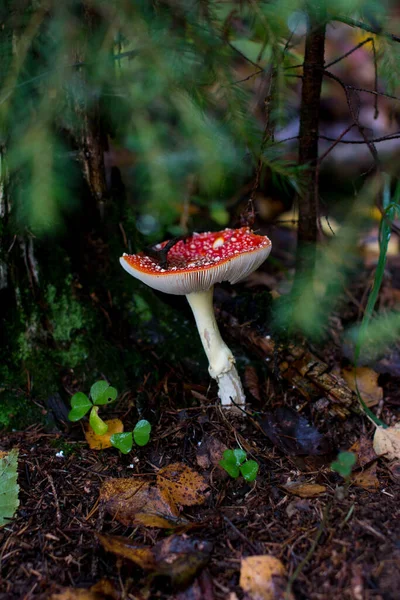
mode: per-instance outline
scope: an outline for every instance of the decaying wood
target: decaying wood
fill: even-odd
[[[329,366],[305,348],[291,344],[284,346],[278,344],[269,336],[263,336],[247,323],[242,324],[231,314],[223,310],[219,310],[218,314],[221,325],[225,328],[226,334],[248,348],[251,353],[255,354],[271,364],[278,371],[280,376],[297,389],[306,399],[315,401],[324,398],[329,402],[327,409],[330,414],[344,418],[349,414],[350,410],[357,410],[358,404],[355,396],[342,378],[330,372]]]

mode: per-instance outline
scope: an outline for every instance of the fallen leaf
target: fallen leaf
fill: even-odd
[[[260,423],[263,430],[266,435],[274,444],[287,453],[291,455],[316,455],[325,454],[329,452],[331,448],[329,440],[326,438],[302,416],[293,410],[287,407],[280,407],[273,413],[269,413]]]
[[[110,552],[133,562],[146,571],[152,572],[154,576],[168,577],[174,587],[182,588],[190,584],[199,572],[209,561],[213,547],[212,543],[183,535],[173,535],[159,542],[153,547],[143,546],[132,543],[132,539],[116,536],[98,534],[98,538],[105,549]]]
[[[212,542],[201,540],[184,535],[173,535],[157,543],[153,550],[156,560],[156,575],[169,577],[173,586],[179,588],[187,587],[194,579],[199,572],[209,562],[213,546]]]
[[[252,395],[256,400],[261,401],[260,387],[259,380],[255,367],[249,365],[245,367],[244,382],[245,385]]]
[[[285,490],[291,494],[298,496],[302,498],[313,498],[318,496],[326,492],[326,486],[321,485],[317,484],[298,482],[289,482],[282,486]]]
[[[103,596],[113,598],[114,600],[118,600],[120,597],[120,593],[115,588],[112,582],[109,579],[103,578],[100,580],[92,586],[91,586],[90,590],[93,592],[101,593]]]
[[[106,579],[101,579],[89,589],[81,588],[64,588],[58,593],[50,595],[50,600],[105,600],[106,598],[110,598],[117,600],[120,596],[110,581]]]
[[[1,452],[0,461],[0,527],[6,525],[13,517],[19,505],[19,485],[17,481],[18,479],[18,450],[14,449],[9,452]]]
[[[247,593],[251,600],[277,600],[282,598],[286,587],[286,571],[280,560],[270,555],[262,555],[260,556],[252,556],[242,559],[241,564],[240,581],[239,583],[243,591]]]
[[[141,546],[133,543],[131,539],[126,537],[101,534],[97,534],[97,536],[105,550],[114,554],[120,556],[133,562],[139,566],[144,570],[154,570],[156,565],[155,557],[151,548],[146,546]]]
[[[356,382],[361,396],[366,405],[370,407],[377,405],[383,399],[383,389],[378,384],[378,380],[379,374],[368,367],[347,367],[342,369],[342,375],[351,390],[356,393],[357,391]]]
[[[351,482],[358,487],[360,487],[368,491],[376,491],[380,488],[380,484],[377,475],[377,466],[376,462],[367,468],[359,472],[353,474],[351,478]]]
[[[217,438],[209,435],[205,435],[202,441],[198,447],[196,453],[196,460],[198,465],[203,469],[207,469],[211,466],[218,466],[221,459],[225,450],[227,450],[227,446],[223,443]]]
[[[173,463],[159,470],[157,474],[157,481],[159,489],[170,494],[175,503],[186,506],[199,505],[205,501],[205,496],[203,492],[207,489],[208,485],[204,478],[198,473],[183,463]]]
[[[180,517],[176,504],[167,489],[161,490],[156,486],[141,478],[122,478],[118,479],[111,479],[103,483],[100,492],[100,500],[104,502],[107,512],[114,518],[123,524],[129,526],[136,524],[142,524],[149,527],[172,528],[190,524],[185,518]]]
[[[369,463],[376,459],[377,456],[373,448],[372,441],[369,437],[365,435],[361,435],[360,439],[355,442],[349,449],[349,451],[357,455],[357,460],[356,467],[363,467]]]
[[[117,419],[106,420],[105,422],[108,426],[107,432],[102,435],[97,435],[89,425],[85,431],[85,438],[88,443],[90,448],[96,450],[100,450],[112,447],[110,439],[114,433],[122,433],[124,430],[124,426],[121,420]]]
[[[400,423],[387,428],[377,427],[374,435],[373,444],[374,450],[378,456],[383,455],[390,460],[399,459],[400,457]]]

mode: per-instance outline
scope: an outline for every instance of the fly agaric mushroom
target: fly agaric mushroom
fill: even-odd
[[[167,242],[156,245],[152,251],[152,256],[148,256],[143,253],[132,255],[124,254],[120,259],[121,264],[128,273],[154,289],[167,293],[186,296],[194,315],[202,343],[209,362],[209,373],[218,383],[221,402],[224,407],[232,407],[232,404],[242,405],[246,402],[241,382],[235,366],[235,360],[230,350],[222,339],[215,319],[213,307],[213,288],[215,283],[228,281],[233,284],[243,279],[258,268],[270,254],[271,243],[267,236],[254,235],[248,227],[238,229],[226,229],[220,232],[195,233],[191,236],[173,243]],[[156,258],[158,251],[162,256],[163,248],[167,249],[167,258],[164,253],[162,262]]]

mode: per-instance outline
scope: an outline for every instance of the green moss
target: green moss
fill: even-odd
[[[15,429],[24,429],[33,422],[39,422],[43,421],[43,416],[38,406],[33,403],[29,400],[16,393],[4,390],[0,394],[0,428]]]
[[[60,293],[54,285],[48,285],[46,296],[46,300],[49,307],[49,315],[53,330],[52,333],[53,337],[56,342],[67,342],[71,341],[72,337],[76,330],[83,328],[84,324],[84,318],[82,306],[77,299],[73,297],[71,291],[72,277],[67,277],[65,284],[65,289]]]

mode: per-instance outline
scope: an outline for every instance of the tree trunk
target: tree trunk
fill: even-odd
[[[306,39],[305,48],[300,116],[299,155],[299,165],[304,165],[305,169],[302,179],[302,190],[299,199],[298,246],[296,272],[302,276],[306,274],[311,275],[314,269],[316,255],[318,204],[318,178],[317,170],[320,102],[324,63],[325,31],[324,10],[314,8],[308,12],[308,29]]]

